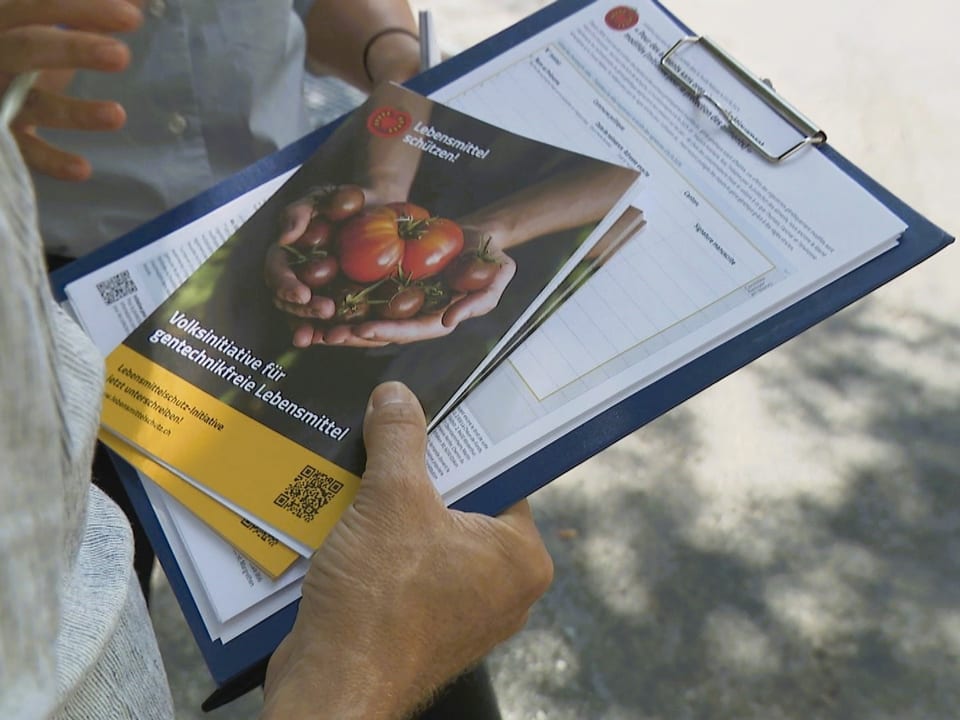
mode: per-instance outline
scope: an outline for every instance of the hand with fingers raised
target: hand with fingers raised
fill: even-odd
[[[34,71],[41,71],[11,127],[27,164],[37,171],[63,180],[84,180],[92,174],[89,162],[80,156],[66,152],[48,143],[38,135],[38,129],[49,128],[94,131],[109,131],[120,128],[127,119],[123,107],[115,102],[82,100],[70,97],[65,90],[76,70],[85,69],[106,72],[120,72],[130,63],[130,52],[125,44],[110,34],[136,30],[142,22],[142,14],[135,0],[0,0],[0,92],[5,92],[18,74]]]

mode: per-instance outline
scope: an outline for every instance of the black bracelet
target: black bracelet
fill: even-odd
[[[383,36],[397,33],[405,35],[419,42],[419,36],[411,30],[400,27],[387,27],[376,33],[368,39],[363,49],[362,62],[364,70],[369,81],[373,84],[374,80],[368,66],[369,54],[374,43]]]

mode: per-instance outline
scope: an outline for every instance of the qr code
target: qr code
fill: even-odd
[[[128,271],[123,271],[107,279],[98,283],[97,282],[96,286],[105,304],[109,305],[137,292],[138,290],[137,286],[131,277]]]
[[[274,504],[286,510],[296,517],[308,523],[313,521],[320,509],[325,506],[344,488],[343,484],[321,471],[307,464],[297,476],[274,500]]]

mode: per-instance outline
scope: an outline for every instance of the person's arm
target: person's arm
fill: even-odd
[[[37,127],[92,131],[109,131],[121,127],[127,119],[124,110],[117,102],[80,100],[61,94],[76,69],[88,69],[106,72],[122,71],[129,63],[130,55],[126,45],[107,33],[131,31],[140,26],[142,15],[134,0],[66,0],[54,3],[44,0],[25,0],[4,4],[0,16],[0,92],[5,91],[16,74],[32,70],[43,70],[12,125],[12,130],[26,163],[36,171],[66,180],[82,180],[90,177],[91,167],[83,157],[63,151],[37,136]]]
[[[591,162],[591,170],[576,169],[554,176],[523,189],[492,204],[460,218],[461,226],[481,228],[492,238],[492,242],[501,249],[507,249],[535,238],[581,225],[601,218],[609,211],[613,204],[629,187],[635,176],[630,170],[615,166],[599,166]]]
[[[357,498],[313,557],[294,628],[272,657],[267,671],[263,720],[292,717],[379,720],[404,719],[447,683],[525,625],[530,606],[544,593],[552,580],[553,566],[525,501],[496,518],[446,509],[428,477],[425,466],[426,431],[423,412],[413,393],[397,382],[379,386],[371,396],[364,422],[367,463]]]
[[[334,75],[363,90],[368,90],[377,84],[390,81],[403,82],[417,74],[420,68],[420,57],[417,24],[408,2],[403,0],[316,0],[305,19],[308,42],[308,61],[312,70],[321,73]]]

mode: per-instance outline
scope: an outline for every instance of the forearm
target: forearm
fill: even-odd
[[[417,172],[422,154],[416,147],[404,142],[399,142],[393,137],[376,137],[371,134],[366,146],[365,164],[366,184],[375,194],[376,202],[389,202],[407,199],[410,187]],[[429,123],[433,102],[419,95],[407,94],[399,98],[392,89],[388,94],[390,104],[409,113],[412,123]]]
[[[634,176],[629,171],[616,167],[602,167],[592,171],[573,170],[538,183],[460,219],[461,223],[479,228],[492,237],[499,247],[506,248],[523,243],[531,239],[601,219],[631,184]]]
[[[335,75],[361,89],[369,90],[373,84],[367,70],[375,83],[387,81],[405,81],[419,70],[419,45],[415,37],[404,33],[391,33],[382,35],[373,42],[369,49],[367,68],[364,67],[364,51],[370,39],[385,28],[400,28],[416,36],[417,25],[407,0],[317,0],[305,20],[308,39],[308,54],[312,67],[321,72]]]

